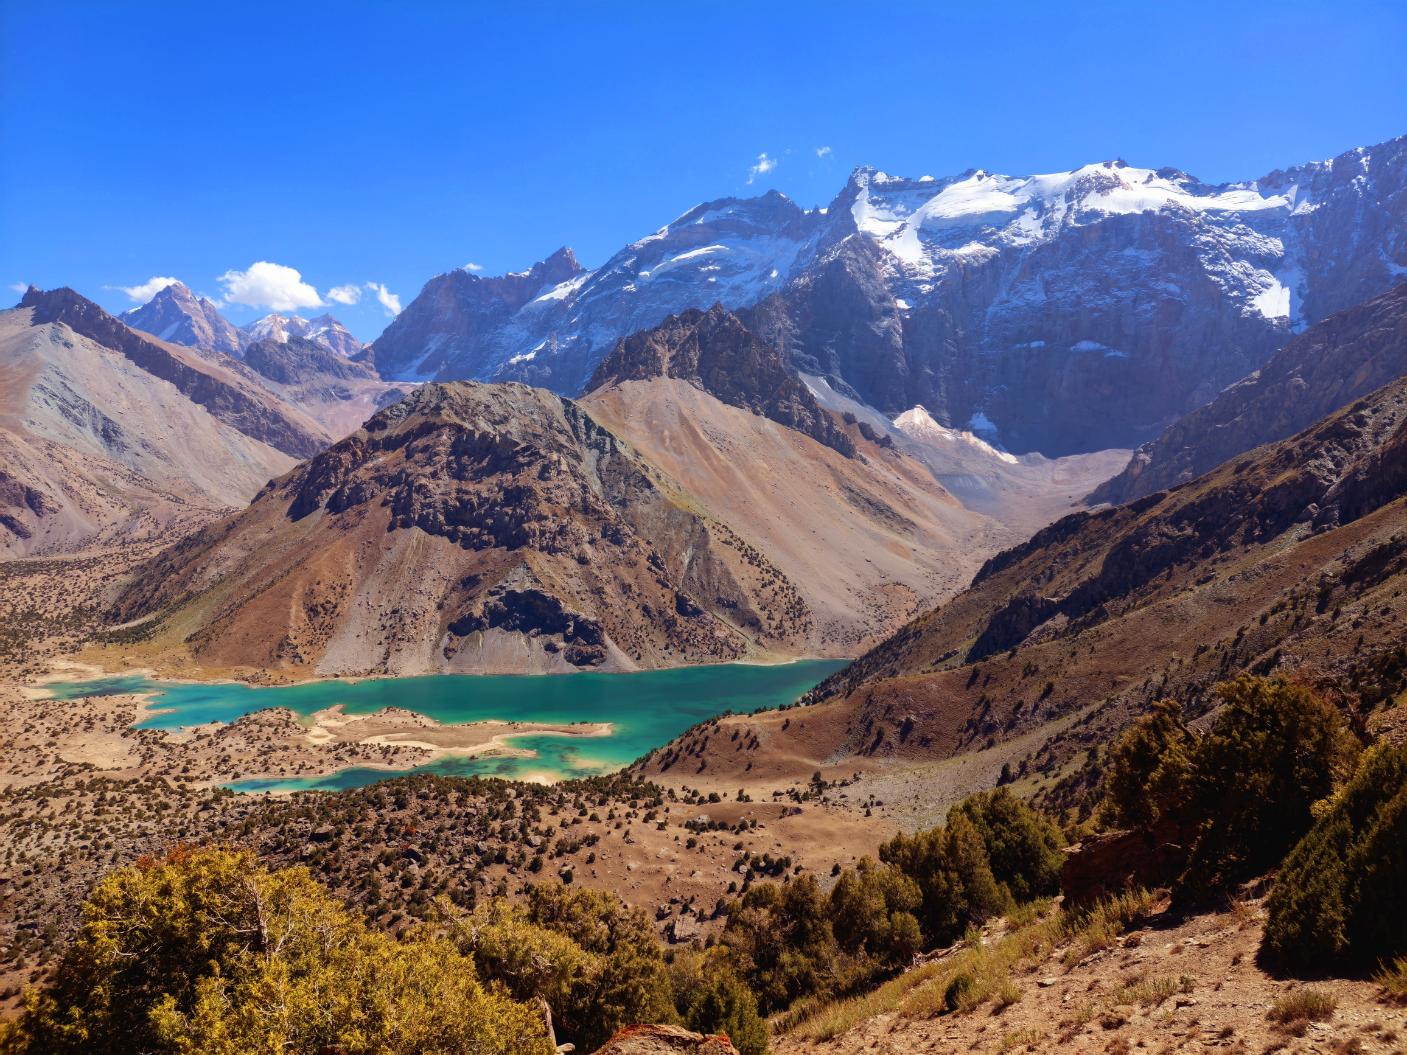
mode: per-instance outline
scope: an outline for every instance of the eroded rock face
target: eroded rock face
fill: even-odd
[[[1136,451],[1124,471],[1091,494],[1090,501],[1118,503],[1186,482],[1229,459],[1261,445],[1284,438],[1407,373],[1407,286],[1406,282],[1364,304],[1337,313],[1291,340],[1262,368],[1221,393],[1214,400],[1177,421],[1157,439]]]
[[[747,410],[807,435],[851,458],[855,455],[854,443],[815,399],[772,346],[752,333],[738,316],[716,304],[706,312],[691,310],[669,318],[658,327],[621,339],[597,369],[587,387],[588,392],[625,381],[669,377],[688,381],[727,404]]]

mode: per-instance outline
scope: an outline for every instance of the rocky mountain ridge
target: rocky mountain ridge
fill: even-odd
[[[732,659],[787,638],[784,621],[760,616],[749,572],[736,568],[700,518],[670,501],[633,453],[571,401],[525,385],[429,384],[373,417],[364,428],[270,485],[244,513],[170,550],[135,580],[119,604],[124,618],[177,610],[171,625],[199,626],[186,642],[203,664],[316,670],[322,673],[616,669]]]
[[[195,348],[200,351],[238,357],[243,347],[241,333],[221,315],[216,305],[207,298],[195,296],[183,283],[175,282],[158,291],[146,304],[123,313],[119,318],[130,327],[150,334],[160,339]]]
[[[241,354],[251,343],[272,341],[280,344],[294,338],[300,338],[319,345],[337,355],[350,358],[361,353],[363,346],[342,323],[330,314],[325,314],[309,319],[296,315],[272,313],[239,328]]]
[[[1211,687],[1237,671],[1282,675],[1359,694],[1367,708],[1402,691],[1400,654],[1407,599],[1407,377],[1401,377],[1287,439],[1248,452],[1181,486],[1116,507],[1071,514],[986,562],[970,586],[822,683],[808,697],[803,736],[794,711],[769,722],[750,764],[775,770],[783,759],[799,775],[818,763],[840,767],[925,763],[962,756],[961,778],[978,786],[1042,775],[1080,783],[1089,755],[1156,699],[1176,698],[1194,718],[1212,705]],[[683,754],[698,757],[698,740],[685,737],[636,766],[646,776]],[[701,757],[699,764],[725,783],[738,774],[726,750]],[[925,796],[949,785],[917,783],[913,809],[924,810]]]
[[[249,500],[270,477],[286,471],[295,460],[272,441],[294,446],[312,440],[314,425],[276,397],[180,345],[169,345],[131,330],[67,290],[45,295],[31,290],[27,305],[0,313],[0,555],[13,556],[66,552],[93,544],[169,537]]]

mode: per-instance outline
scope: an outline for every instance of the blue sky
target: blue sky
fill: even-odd
[[[124,291],[157,276],[176,276],[203,293],[253,301],[322,299],[365,340],[389,320],[379,290],[408,303],[430,275],[473,262],[490,274],[523,268],[567,243],[589,267],[703,200],[777,188],[807,207],[830,201],[854,166],[867,163],[898,174],[939,176],[974,167],[1006,172],[1056,171],[1115,156],[1143,166],[1175,165],[1211,182],[1242,178],[1407,133],[1407,3],[1388,2],[1068,3],[513,3],[161,4],[0,1],[0,284],[71,285],[115,311],[133,304]],[[231,303],[226,314],[244,323],[268,307]],[[285,270],[248,270],[259,261],[300,272],[303,291]]]

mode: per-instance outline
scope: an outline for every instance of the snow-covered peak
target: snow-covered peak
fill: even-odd
[[[898,178],[870,170],[857,170],[849,187],[851,217],[857,230],[872,237],[912,273],[927,274],[943,267],[944,257],[1005,245],[1025,245],[1048,240],[1066,226],[1081,226],[1119,215],[1178,209],[1219,218],[1275,211],[1287,214],[1296,206],[1296,187],[1262,190],[1256,182],[1208,186],[1174,169],[1142,169],[1116,160],[1088,164],[1066,172],[1011,177],[977,169],[943,180]]]
[[[1017,464],[1018,458],[991,445],[971,432],[949,428],[936,421],[922,405],[916,405],[895,418],[893,424],[898,430],[917,442],[933,445],[961,445],[1008,464]]]
[[[240,328],[241,341],[245,346],[260,341],[272,341],[285,344],[292,336],[313,341],[341,355],[349,356],[359,351],[362,346],[340,321],[330,314],[324,314],[310,320],[297,315],[287,315],[280,313],[272,313]]]
[[[249,342],[269,340],[285,344],[290,336],[305,336],[309,326],[308,320],[296,315],[289,316],[278,313],[272,313],[242,327],[241,331]]]

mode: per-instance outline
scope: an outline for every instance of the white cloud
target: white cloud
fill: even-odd
[[[153,276],[145,282],[131,287],[121,286],[109,286],[104,288],[119,290],[124,293],[135,302],[144,303],[148,301],[163,289],[179,282],[177,278]]]
[[[823,158],[829,156],[832,152],[832,148],[828,145],[827,145],[816,148],[815,153],[818,158]]]
[[[747,183],[752,184],[758,176],[772,172],[778,165],[777,159],[771,157],[764,152],[758,155],[757,162],[750,168]]]
[[[386,309],[388,314],[393,316],[399,314],[401,310],[401,304],[399,296],[390,292],[384,284],[369,282],[365,284],[367,290],[374,292],[379,303]]]
[[[327,293],[327,299],[345,305],[354,305],[360,301],[362,291],[356,284],[348,284],[330,288]]]
[[[303,281],[299,271],[290,267],[265,261],[254,262],[246,271],[230,270],[218,278],[224,288],[224,301],[229,304],[236,304],[279,311],[290,311],[302,308],[323,307],[324,303],[316,289]]]
[[[10,284],[9,288],[14,292],[22,294],[28,291],[28,284],[21,282]]]
[[[484,270],[483,265],[475,262],[471,262],[464,265],[464,270],[472,272],[478,272]]]

